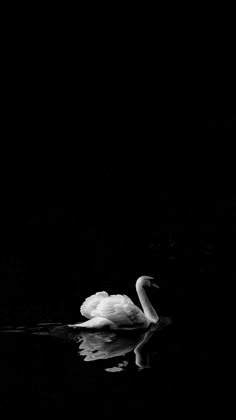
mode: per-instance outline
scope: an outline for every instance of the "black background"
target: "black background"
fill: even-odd
[[[41,24],[35,28],[33,19],[27,27],[21,24],[15,32],[6,29],[3,86],[1,170],[1,274],[0,307],[1,325],[26,325],[48,320],[74,323],[80,319],[79,307],[86,296],[100,290],[106,290],[110,293],[124,293],[136,300],[134,285],[139,276],[145,274],[154,276],[161,289],[153,301],[159,312],[183,323],[188,331],[201,332],[208,344],[213,340],[212,332],[223,332],[225,324],[234,319],[232,291],[235,279],[234,244],[236,205],[234,164],[235,119],[232,50],[229,42],[222,42],[211,36],[201,42],[197,36],[189,37],[189,29],[178,35],[162,32],[154,39],[151,31],[140,36],[135,32],[97,26],[91,33],[86,25],[62,31],[46,29]]]

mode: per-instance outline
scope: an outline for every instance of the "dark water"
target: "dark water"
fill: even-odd
[[[15,329],[6,328],[0,332],[4,340],[1,350],[1,382],[4,399],[3,405],[10,408],[13,403],[21,406],[28,403],[44,407],[61,407],[79,405],[81,410],[84,404],[89,404],[91,411],[95,410],[94,404],[99,406],[101,410],[114,409],[119,410],[121,405],[131,410],[145,409],[148,402],[149,409],[159,399],[168,401],[176,393],[180,395],[179,384],[179,377],[183,388],[183,374],[187,385],[190,379],[187,371],[190,355],[195,364],[204,363],[207,357],[206,351],[197,347],[190,350],[181,348],[181,344],[177,338],[172,343],[164,329],[155,333],[140,351],[139,357],[133,352],[143,337],[133,334],[124,336],[108,333],[81,333],[72,332],[67,326],[48,323],[30,328],[19,327]],[[192,374],[196,375],[196,366],[191,368]],[[187,360],[183,358],[185,353],[189,354]],[[183,393],[187,390],[184,385]]]
[[[93,416],[99,410],[107,414],[114,412],[121,415],[124,411],[131,416],[141,412],[149,415],[153,412],[186,411],[187,403],[200,405],[209,402],[212,396],[212,388],[213,362],[214,358],[212,344],[206,334],[204,326],[190,325],[186,314],[186,323],[182,318],[181,324],[167,317],[161,317],[158,328],[144,332],[84,332],[70,328],[66,324],[51,322],[42,322],[35,325],[13,327],[9,325],[1,328],[1,391],[3,408],[11,409],[14,405],[23,411],[30,408],[81,410],[88,409]]]

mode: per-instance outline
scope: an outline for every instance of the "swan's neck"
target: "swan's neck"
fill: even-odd
[[[159,318],[155,310],[151,304],[146,293],[142,284],[138,283],[137,282],[136,287],[137,292],[144,314],[148,320],[152,323],[157,323],[159,319]]]

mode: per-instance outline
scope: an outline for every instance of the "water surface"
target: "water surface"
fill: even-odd
[[[134,415],[141,411],[147,413],[153,410],[171,409],[171,401],[184,409],[186,398],[196,399],[196,384],[201,384],[201,392],[198,391],[198,398],[205,396],[206,382],[209,378],[207,371],[210,353],[206,345],[193,338],[193,334],[185,335],[182,328],[168,317],[161,317],[158,327],[141,332],[135,331],[122,333],[99,331],[95,332],[69,328],[67,324],[52,322],[42,322],[35,325],[14,327],[10,325],[1,327],[1,383],[4,407],[11,408],[13,403],[22,408],[32,404],[42,408],[73,409],[87,407],[94,415],[98,410],[114,410],[121,414],[123,409],[128,410]]]

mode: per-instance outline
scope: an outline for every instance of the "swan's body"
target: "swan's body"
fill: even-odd
[[[82,315],[89,319],[89,320],[82,323],[71,325],[73,327],[77,327],[95,329],[109,328],[110,329],[129,329],[148,328],[150,324],[155,324],[158,322],[159,318],[156,312],[150,302],[144,289],[146,287],[152,286],[159,287],[151,282],[152,277],[146,276],[141,276],[136,283],[136,289],[143,311],[133,303],[129,297],[125,295],[109,295],[105,292],[99,292],[87,298],[82,305],[80,309]]]

